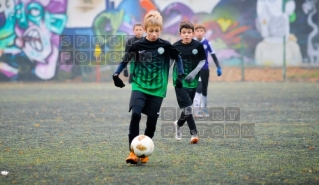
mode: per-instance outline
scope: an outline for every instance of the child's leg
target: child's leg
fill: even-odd
[[[208,111],[207,108],[207,95],[209,79],[209,69],[203,69],[201,70],[202,86],[202,91],[201,104],[201,108],[203,111],[203,113],[205,117],[209,117]]]
[[[144,134],[150,137],[151,138],[153,138],[156,128],[157,121],[158,119],[161,106],[163,99],[164,98],[150,95],[146,95],[147,97],[144,108],[143,107],[142,113],[146,114],[147,116],[146,128]]]
[[[147,116],[146,128],[144,134],[145,135],[151,138],[153,138],[156,128],[156,127],[158,116]],[[141,162],[143,163],[147,163],[149,159],[149,157],[144,157],[146,158],[141,158]]]
[[[178,141],[179,140],[182,138],[182,134],[180,128],[185,122],[186,121],[187,121],[189,128],[191,132],[191,135],[196,135],[197,133],[195,122],[193,116],[192,106],[194,97],[196,92],[196,88],[183,88],[179,89],[175,88],[176,95],[178,103],[180,108],[182,108],[182,112],[180,117],[175,124],[174,122],[176,131],[175,133],[175,137]]]
[[[141,117],[141,107],[139,106],[132,106],[131,110],[132,112],[130,124],[129,129],[129,136],[128,134],[129,140],[129,147],[130,153],[128,157],[126,159],[126,163],[135,164],[137,164],[139,159],[138,158],[134,153],[135,152],[131,151],[130,144],[131,146],[132,141],[135,137],[139,135],[139,124]]]
[[[131,143],[134,138],[139,135],[139,123],[141,118],[142,108],[144,107],[146,98],[145,94],[139,91],[132,91],[131,96],[130,103],[129,108],[130,106],[130,111],[132,111],[131,119],[129,129],[129,135],[128,133],[129,141],[129,147],[130,153],[128,157],[126,158],[126,162],[132,164],[137,164],[139,159],[130,148]]]
[[[184,107],[181,113],[180,118],[176,121],[174,122],[175,132],[175,139],[179,141],[180,140],[182,139],[182,135],[181,128],[184,124],[186,121],[188,117],[192,112],[192,106],[189,106],[185,108]]]
[[[206,97],[201,99],[205,101],[205,102],[202,103],[201,107],[206,107],[207,105],[207,93],[208,89],[209,77],[209,71],[208,69],[205,69],[201,70],[202,88],[202,93],[203,97]]]
[[[129,129],[129,149],[131,144],[131,143],[134,138],[139,135],[139,124],[141,117],[141,112],[142,108],[139,106],[133,106],[131,111],[132,111],[131,119]]]
[[[182,127],[187,120],[188,117],[190,117],[188,116],[192,114],[192,107],[190,106],[183,108],[180,116],[177,122],[177,125],[180,127]]]
[[[130,103],[129,108],[130,106],[130,111],[132,111],[131,119],[129,129],[129,146],[134,138],[139,135],[139,123],[141,118],[141,114],[147,98],[145,94],[139,91],[137,91],[133,90],[131,94]]]
[[[144,134],[149,137],[152,138],[153,138],[156,128],[156,127],[158,116],[154,117],[155,116],[148,116],[147,119],[145,132]]]
[[[186,109],[190,109],[190,112],[189,110],[185,111],[186,115],[188,112],[189,114],[185,116],[185,118],[187,122],[190,132],[191,136],[192,136],[191,139],[191,143],[195,144],[198,143],[198,139],[196,126],[195,121],[193,117],[192,111],[191,110],[191,106],[184,108]],[[186,121],[184,120],[183,120],[184,122]]]
[[[202,85],[201,78],[199,78],[198,82],[198,86],[197,86],[195,95],[194,99],[193,103],[194,101],[194,113],[197,113],[199,110],[200,104],[202,93]]]
[[[187,123],[190,130],[190,134],[193,135],[197,135],[197,131],[195,122],[192,114],[191,114],[185,119],[187,119]]]
[[[190,96],[189,91],[191,89],[185,88],[181,88],[179,89],[175,87],[175,91],[177,100],[179,106],[182,110],[181,114],[178,120],[177,119],[177,124],[180,128],[185,123],[188,116],[188,115],[192,114],[192,106],[194,97],[195,89],[193,89],[192,94],[194,95]]]
[[[188,126],[190,130],[191,138],[191,143],[196,144],[198,141],[197,131],[195,121],[193,117],[193,114],[189,114],[187,118],[186,119]],[[196,93],[196,89],[188,89],[188,92],[190,99],[194,99],[195,93]]]

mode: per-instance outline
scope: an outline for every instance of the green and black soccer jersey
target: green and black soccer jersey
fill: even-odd
[[[180,51],[181,51],[181,55],[183,63],[184,73],[185,77],[196,68],[200,61],[205,60],[206,60],[206,56],[204,48],[201,42],[200,42],[193,39],[192,40],[189,44],[183,44],[181,39],[172,45]],[[189,82],[187,82],[184,78],[183,81],[183,87],[188,88],[196,88],[198,84],[198,82],[199,74],[197,74],[193,81]],[[177,78],[178,74],[177,73],[177,69],[176,64],[175,62],[173,73],[173,78],[174,84],[175,86],[175,81]]]
[[[166,95],[169,73],[170,59],[177,59],[180,53],[177,49],[172,46],[169,42],[164,40],[160,38],[153,42],[148,41],[146,38],[143,38],[138,41],[133,43],[132,47],[129,50],[130,68],[130,72],[132,76],[132,90],[136,90],[151,95],[161,97],[165,97]]]

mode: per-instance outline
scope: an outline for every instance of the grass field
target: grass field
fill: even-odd
[[[163,126],[174,123],[159,117],[157,129],[154,139],[155,149],[147,165],[126,165],[125,160],[128,154],[127,134],[130,117],[128,106],[130,95],[130,89],[129,85],[122,89],[114,87],[112,83],[94,84],[86,83],[44,83],[38,84],[28,83],[0,84],[0,171],[10,171],[7,176],[0,175],[0,184],[186,184],[319,184],[319,83],[283,83],[279,82],[269,83],[245,82],[211,82],[209,88],[209,106],[225,108],[230,107],[236,107],[240,109],[240,121],[233,122],[204,120],[197,121],[199,125],[205,125],[237,123],[243,124],[247,123],[254,124],[254,137],[250,138],[237,137],[231,138],[216,138],[203,135],[197,145],[189,145],[189,134],[178,143],[173,137],[168,137],[164,132]],[[174,92],[170,82],[167,96],[164,100],[162,108],[175,108],[177,105]],[[143,115],[140,126],[142,134],[145,127],[145,118]]]

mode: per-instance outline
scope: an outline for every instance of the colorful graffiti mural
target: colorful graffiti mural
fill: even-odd
[[[1,80],[16,80],[39,79],[46,80],[51,79],[55,76],[57,67],[58,55],[59,35],[62,34],[67,19],[65,14],[66,6],[66,1],[55,1],[45,0],[40,1],[24,0],[20,1],[8,0],[1,0],[0,2],[2,10],[1,11],[1,21],[2,25],[0,26],[1,42],[0,48],[1,52],[0,63]]]
[[[283,35],[286,43],[285,53],[287,66],[319,66],[319,46],[318,21],[319,15],[318,10],[319,4],[318,0],[261,0],[254,1],[244,0],[212,0],[208,1],[200,0],[196,1],[186,0],[81,0],[76,1],[58,0],[0,0],[0,81],[30,80],[44,80],[67,79],[83,74],[83,67],[94,67],[96,63],[88,61],[85,66],[79,66],[73,61],[64,65],[61,63],[60,40],[63,35],[75,36],[80,35],[85,36],[89,40],[95,36],[103,36],[105,42],[97,47],[92,48],[95,54],[100,52],[108,56],[108,51],[120,51],[124,49],[121,45],[114,45],[108,44],[107,35],[132,35],[132,27],[136,22],[141,22],[145,14],[151,10],[159,10],[164,18],[164,29],[161,37],[172,42],[179,40],[178,29],[180,21],[185,20],[203,24],[207,27],[206,38],[210,40],[223,66],[237,66],[244,59],[246,65],[265,66],[283,66]],[[103,68],[109,63],[105,62]]]

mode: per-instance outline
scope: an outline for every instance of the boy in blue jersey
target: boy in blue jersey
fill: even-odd
[[[182,39],[172,45],[180,51],[183,63],[185,79],[182,80],[183,86],[182,88],[175,88],[176,96],[179,107],[182,111],[180,116],[178,120],[174,122],[175,130],[175,139],[181,140],[182,136],[181,128],[186,121],[190,130],[191,138],[191,143],[194,144],[198,143],[199,139],[198,138],[196,126],[195,121],[193,117],[192,111],[193,101],[196,91],[198,84],[199,72],[205,64],[206,57],[204,48],[201,42],[193,39],[194,33],[194,27],[192,23],[188,21],[184,21],[180,23],[180,35]],[[175,64],[173,72],[173,79],[177,79],[178,75],[177,68]]]
[[[194,100],[194,107],[195,117],[209,117],[209,114],[207,108],[207,93],[209,78],[210,73],[208,59],[207,61],[208,54],[210,54],[217,68],[217,76],[221,76],[222,74],[222,70],[219,63],[214,50],[212,46],[207,39],[204,38],[204,37],[206,30],[205,26],[200,24],[195,26],[195,36],[194,38],[202,43],[204,47],[206,55],[206,60],[204,65],[200,72],[200,76]]]
[[[147,115],[146,128],[144,134],[152,138],[155,133],[157,121],[163,99],[166,95],[169,74],[170,58],[176,61],[178,73],[178,77],[175,83],[178,88],[182,88],[182,80],[184,72],[180,55],[180,51],[175,48],[167,41],[160,38],[159,37],[163,27],[163,22],[162,17],[158,11],[151,11],[145,15],[143,26],[147,36],[135,42],[134,42],[124,57],[123,61],[119,65],[113,76],[114,85],[121,88],[125,86],[119,75],[130,61],[130,68],[132,91],[130,100],[129,109],[132,113],[130,122],[128,138],[129,140],[129,148],[130,152],[128,157],[126,158],[126,162],[132,164],[137,164],[139,160],[143,163],[147,163],[150,157],[138,158],[130,148],[131,143],[134,138],[139,135],[139,123],[141,119],[141,113]]]

